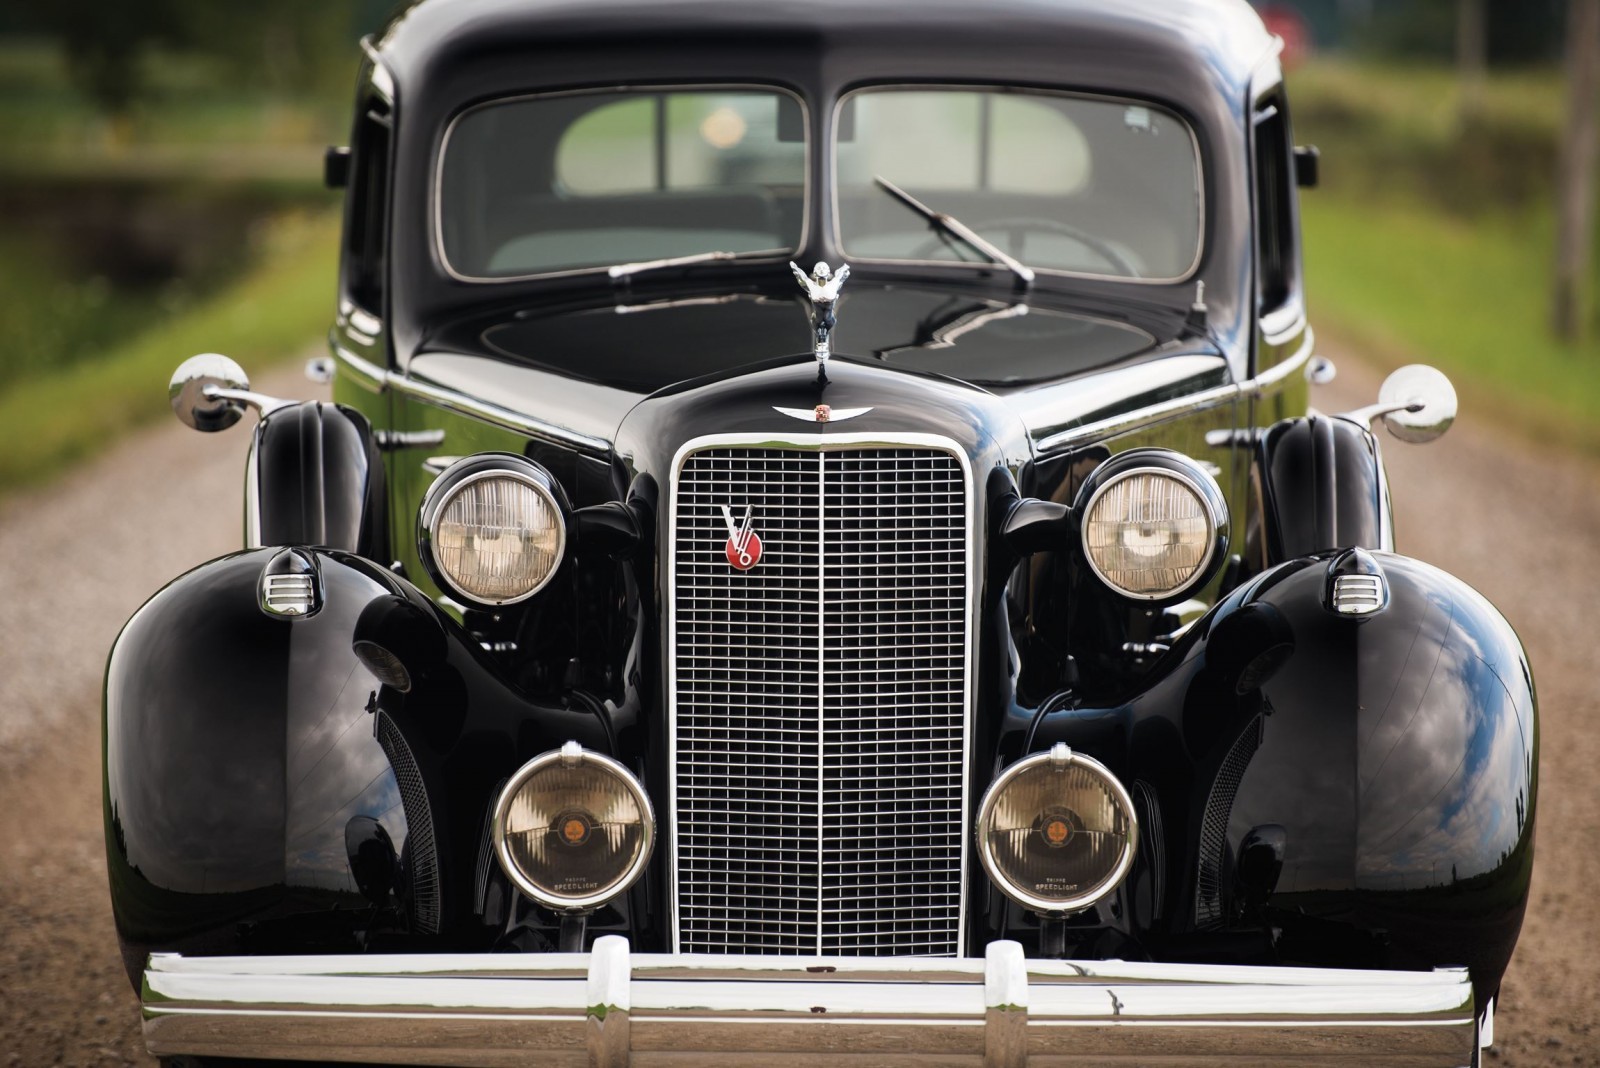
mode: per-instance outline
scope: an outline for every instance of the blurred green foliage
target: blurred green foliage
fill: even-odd
[[[245,3],[238,0],[143,0],[139,3],[108,3],[103,0],[17,0],[3,27],[11,35],[34,33],[58,44],[76,89],[106,114],[122,114],[146,95],[165,60],[171,56],[202,57],[220,65],[226,75],[214,81],[214,87],[259,90],[280,98],[302,99],[342,94],[348,85],[354,41],[380,24],[393,0],[275,0],[271,3]]]
[[[74,0],[29,0],[0,14],[0,235],[0,282],[8,342],[0,351],[0,488],[40,477],[113,441],[117,430],[165,412],[164,382],[177,362],[198,351],[224,350],[253,368],[304,352],[325,329],[333,311],[338,195],[321,188],[321,148],[343,139],[359,56],[358,37],[382,21],[369,4],[210,4],[165,0],[120,8]],[[116,75],[115,91],[96,81]]]
[[[255,264],[230,283],[141,332],[131,333],[95,354],[95,358],[42,369],[0,391],[0,490],[43,481],[69,463],[107,447],[126,429],[171,414],[164,386],[177,362],[196,353],[221,349],[253,370],[311,350],[330,317],[336,259],[337,219],[326,213],[278,214],[259,236],[261,247]]]
[[[1556,69],[1534,69],[1491,74],[1480,111],[1463,119],[1454,71],[1448,67],[1321,60],[1290,74],[1296,137],[1323,148],[1322,187],[1302,195],[1309,299],[1317,328],[1384,367],[1423,360],[1450,372],[1469,403],[1492,418],[1510,417],[1534,435],[1600,452],[1600,340],[1573,347],[1553,340],[1549,320],[1554,261],[1554,177],[1564,87]]]

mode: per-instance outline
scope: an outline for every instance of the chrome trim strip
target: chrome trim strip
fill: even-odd
[[[1036,449],[1043,453],[1094,442],[1147,425],[1189,415],[1240,400],[1260,397],[1272,391],[1306,366],[1314,350],[1314,334],[1308,326],[1303,344],[1295,353],[1267,370],[1239,382],[1217,387],[1055,433],[1039,440]]]
[[[737,254],[736,260],[746,263],[785,262],[791,256],[806,248],[810,236],[812,167],[816,147],[811,142],[810,104],[802,95],[775,83],[747,82],[726,83],[652,84],[623,84],[541,93],[524,93],[481,102],[464,109],[449,120],[433,166],[429,216],[432,229],[432,244],[439,266],[448,276],[457,281],[479,284],[488,284],[591,275],[606,275],[612,265],[606,265],[512,276],[477,277],[458,273],[451,265],[444,249],[442,219],[443,169],[451,137],[460,120],[477,110],[528,100],[611,93],[690,92],[756,90],[784,95],[796,101],[801,109],[803,127],[807,132],[803,165],[802,217],[799,237],[795,247],[771,252],[764,250]]]
[[[260,428],[259,423],[253,431],[247,455],[245,487],[244,548],[253,549],[262,547],[261,538],[261,507],[258,463],[258,447],[260,436]]]
[[[429,401],[451,411],[479,419],[497,426],[571,447],[606,454],[611,448],[611,442],[570,430],[448,389],[390,372],[387,376],[387,384],[397,392]]]
[[[1026,960],[1015,942],[992,942],[984,958],[712,957],[630,953],[625,938],[597,939],[593,953],[215,958],[154,954],[145,972],[141,999],[146,1047],[155,1055],[283,1056],[426,1064],[505,1065],[526,1063],[529,1048],[541,1048],[554,1064],[628,1064],[636,1032],[649,1031],[645,1049],[670,1050],[704,1064],[768,1062],[796,1048],[832,1050],[840,1065],[882,1063],[887,1054],[940,1054],[940,1063],[983,1064],[986,1049],[1007,1051],[991,1064],[1022,1064],[1024,1054],[1134,1060],[1182,1054],[1186,1063],[1225,1065],[1250,1054],[1294,1064],[1334,1052],[1352,1062],[1457,1068],[1471,1060],[1476,1037],[1472,986],[1466,969],[1408,972]]]
[[[1195,256],[1184,273],[1174,278],[1138,278],[1121,275],[1104,275],[1028,265],[1033,274],[1065,278],[1109,281],[1135,285],[1180,285],[1194,278],[1205,255],[1208,222],[1207,207],[1207,176],[1198,138],[1191,124],[1166,105],[1138,98],[1007,85],[1003,84],[899,83],[865,86],[842,94],[835,102],[829,127],[824,133],[828,154],[833,246],[848,260],[856,264],[956,268],[970,272],[972,267],[990,267],[1009,270],[1004,263],[986,264],[948,260],[917,260],[871,258],[852,255],[845,249],[839,211],[836,133],[844,106],[850,99],[873,92],[933,91],[959,91],[1000,93],[1013,92],[1017,95],[1055,96],[1159,109],[1177,121],[1186,132],[1193,152],[1197,182],[1198,232]]]
[[[337,339],[330,339],[330,345],[336,358],[359,378],[379,391],[391,388],[399,393],[429,401],[449,411],[481,420],[495,426],[573,448],[604,454],[611,450],[613,444],[608,440],[588,435],[487,402],[448,388],[434,385],[378,366],[362,358],[338,343]]]
[[[668,719],[668,880],[672,952],[681,953],[681,912],[679,895],[678,730],[678,603],[677,599],[678,517],[675,497],[684,463],[695,452],[719,447],[780,448],[818,451],[884,448],[923,447],[947,452],[957,460],[966,483],[965,518],[967,533],[965,552],[966,582],[963,642],[967,653],[963,676],[964,713],[960,812],[965,822],[971,812],[971,795],[976,646],[974,616],[977,611],[977,577],[976,484],[970,458],[957,441],[935,434],[793,434],[782,432],[771,434],[711,434],[688,440],[674,453],[666,508],[669,523],[665,567],[667,611]],[[968,893],[972,845],[970,832],[960,834],[961,846],[956,946],[964,946],[968,931]],[[776,957],[752,956],[748,961],[782,959]],[[928,958],[946,964],[950,958]],[[742,961],[748,958],[732,957],[727,960]]]
[[[377,391],[383,390],[388,385],[389,371],[363,358],[339,343],[338,339],[330,336],[330,348],[336,360],[340,363],[364,384]]]

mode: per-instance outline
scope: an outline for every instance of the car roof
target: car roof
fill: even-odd
[[[376,43],[387,69],[400,85],[427,80],[429,72],[512,51],[531,53],[590,47],[601,57],[607,48],[688,47],[707,59],[775,48],[806,50],[848,67],[851,57],[860,57],[863,77],[872,77],[881,56],[955,47],[975,60],[987,58],[997,79],[1006,75],[1008,54],[1060,49],[1063,80],[1071,81],[1072,56],[1091,48],[1104,59],[1107,50],[1124,49],[1130,67],[1147,69],[1165,58],[1206,68],[1211,89],[1238,96],[1274,42],[1247,0],[420,0],[393,18]],[[972,77],[982,72],[971,68],[959,76]]]

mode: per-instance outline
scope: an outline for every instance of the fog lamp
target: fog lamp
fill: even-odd
[[[462,460],[442,473],[426,494],[421,513],[422,556],[440,584],[478,604],[497,606],[517,603],[535,595],[549,583],[562,561],[566,539],[565,511],[558,499],[558,487],[542,467],[515,455],[483,454]]]
[[[1028,908],[1045,913],[1071,912],[1090,906],[1112,892],[1127,874],[1137,847],[1137,822],[1131,798],[1120,782],[1101,764],[1058,743],[1051,751],[1030,756],[1006,769],[986,792],[979,810],[977,833],[980,858],[991,879],[1008,897]]]
[[[1143,457],[1127,457],[1132,464],[1096,481],[1083,513],[1082,534],[1084,553],[1095,574],[1116,593],[1138,600],[1165,600],[1186,594],[1206,579],[1218,552],[1219,530],[1225,528],[1226,514],[1221,492],[1209,475],[1185,458],[1167,452],[1158,456],[1160,464],[1142,465]]]
[[[593,908],[618,896],[637,880],[650,856],[654,837],[654,816],[649,800],[640,783],[622,764],[570,742],[560,750],[546,753],[525,764],[506,784],[495,807],[493,834],[497,858],[509,878],[528,897],[551,908],[569,910]]]

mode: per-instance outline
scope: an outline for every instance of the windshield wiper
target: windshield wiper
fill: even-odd
[[[1035,277],[1034,271],[1014,258],[949,214],[935,211],[880,175],[874,175],[874,182],[909,208],[925,217],[934,227],[959,239],[997,263],[1006,267],[1014,274],[1022,288],[1030,287]]]
[[[620,264],[609,267],[607,274],[613,280],[625,278],[637,273],[658,269],[680,266],[686,266],[700,263],[735,259],[740,254],[727,251],[713,251],[684,256]]]

